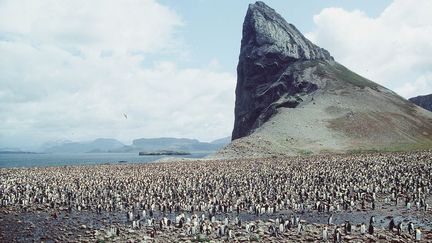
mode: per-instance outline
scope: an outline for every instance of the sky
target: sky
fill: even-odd
[[[93,0],[0,0],[0,148],[20,148],[34,151],[46,142],[63,141],[85,141],[97,138],[115,138],[129,145],[133,139],[145,137],[186,137],[209,141],[230,135],[233,127],[236,77],[236,69],[240,46],[242,23],[250,1],[206,0]],[[432,93],[432,16],[429,12],[432,7],[431,0],[348,0],[310,1],[270,0],[265,2],[301,31],[314,43],[330,51],[337,61],[358,73],[393,90],[405,98]]]

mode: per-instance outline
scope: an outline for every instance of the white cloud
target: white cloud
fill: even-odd
[[[373,18],[358,10],[349,11],[339,8],[326,8],[313,18],[317,28],[312,32],[307,34],[307,37],[320,46],[329,50],[336,60],[362,75],[395,91],[407,98],[421,94],[432,93],[432,80],[428,74],[432,68],[432,16],[429,12],[432,8],[432,1],[426,0],[413,1],[409,0],[394,0],[378,17]]]
[[[49,0],[34,1],[30,0],[10,0],[0,2],[0,30],[4,33],[9,33],[16,37],[28,38],[35,45],[44,45],[48,44],[79,52],[84,51],[86,55],[91,53],[99,55],[99,50],[112,50],[117,54],[123,54],[127,51],[155,51],[165,46],[174,27],[182,24],[180,18],[168,8],[159,4],[153,0],[127,0],[123,1],[109,0],[80,1],[70,0],[65,1]]]
[[[396,92],[405,97],[414,97],[419,95],[420,94],[428,94],[424,92],[432,91],[432,72],[427,72],[426,74],[421,76],[418,78],[413,82],[408,82],[403,84],[402,86],[395,89]]]
[[[187,52],[176,38],[176,28],[182,27],[182,20],[175,12],[153,0],[103,1],[29,1],[14,1],[0,1],[0,124],[0,147],[30,147],[45,141],[62,139],[77,140],[93,139],[97,137],[114,137],[128,143],[133,138],[162,136],[191,137],[209,140],[230,134],[232,128],[235,78],[234,74],[215,71],[215,60],[210,60],[207,68],[179,68],[176,62]],[[168,60],[152,61],[149,54],[170,54]],[[123,118],[123,113],[128,114],[128,119]],[[150,60],[145,66],[142,62]]]

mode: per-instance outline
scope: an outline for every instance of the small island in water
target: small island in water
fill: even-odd
[[[182,151],[177,151],[165,150],[161,150],[159,151],[143,152],[139,152],[139,155],[142,156],[146,156],[163,155],[191,155],[191,153]]]

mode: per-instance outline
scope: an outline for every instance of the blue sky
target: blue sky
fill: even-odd
[[[230,71],[235,70],[237,64],[240,45],[242,25],[248,4],[252,1],[237,0],[233,1],[222,0],[218,1],[214,0],[184,0],[180,1],[170,0],[161,0],[159,2],[171,8],[181,16],[184,23],[183,27],[179,28],[178,35],[184,40],[191,52],[189,59],[182,63],[182,65],[189,66],[198,66],[209,62],[209,60],[216,59],[220,62],[220,68],[226,71]],[[315,27],[313,20],[313,16],[320,13],[322,9],[330,7],[340,7],[349,11],[356,10],[360,10],[364,12],[369,16],[374,17],[378,16],[391,2],[390,0],[365,0],[361,1],[357,0],[306,1],[290,0],[274,0],[264,2],[273,8],[280,14],[290,23],[294,24],[298,29],[304,33],[312,31]]]
[[[0,147],[18,147],[30,150],[36,149],[46,142],[57,141],[84,141],[99,138],[115,138],[129,144],[132,139],[144,137],[186,137],[209,141],[230,135],[233,127],[237,60],[239,54],[242,24],[250,1],[170,0],[63,0],[0,0],[0,125]],[[264,1],[298,28],[314,43],[328,50],[336,60],[354,71],[393,90],[405,98],[432,92],[432,0],[400,0]]]

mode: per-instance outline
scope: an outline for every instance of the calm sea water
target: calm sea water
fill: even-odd
[[[127,161],[127,163],[147,163],[167,156],[139,156],[138,153],[57,153],[53,154],[47,153],[45,154],[0,154],[0,168],[23,167],[40,167],[53,166],[76,165],[103,164],[108,163],[117,164],[121,161]],[[190,155],[180,156],[169,156],[168,157],[191,158],[202,158],[210,153],[194,153]]]

